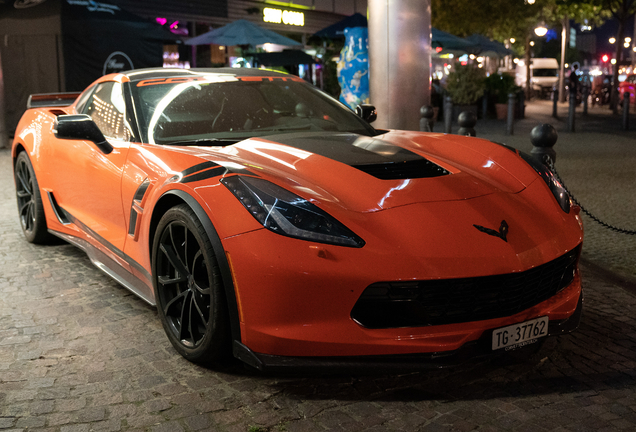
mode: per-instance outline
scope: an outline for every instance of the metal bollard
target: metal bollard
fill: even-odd
[[[555,88],[553,91],[553,108],[552,117],[554,118],[558,118],[557,109],[558,96],[559,92],[558,89]]]
[[[530,153],[542,163],[549,166],[549,160],[553,163],[556,161],[556,153],[553,147],[557,141],[558,135],[556,129],[549,124],[541,124],[533,128],[530,134],[530,138],[533,148]]]
[[[628,130],[629,128],[629,115],[630,97],[630,93],[626,91],[623,95],[623,117],[622,124],[623,130]]]
[[[518,109],[519,119],[524,119],[525,117],[525,92],[521,91],[517,93],[518,95]]]
[[[446,96],[444,100],[444,118],[445,126],[444,133],[448,134],[452,133],[452,117],[453,105],[451,96]]]
[[[575,132],[575,118],[576,98],[576,94],[575,92],[571,90],[569,94],[569,99],[568,122],[568,131],[571,132]]]
[[[506,135],[513,135],[514,133],[513,127],[514,121],[514,113],[515,103],[516,97],[514,93],[510,93],[508,96],[508,107],[507,120]]]
[[[583,101],[583,115],[587,115],[588,113],[588,104],[589,92],[589,88],[588,86],[584,86],[583,89],[583,95],[582,93]]]
[[[434,118],[434,111],[433,107],[425,105],[420,108],[420,112],[421,118],[420,117],[419,127],[420,131],[425,132],[432,132],[434,123],[433,116]]]
[[[473,112],[469,111],[465,111],[460,113],[458,117],[458,123],[460,127],[458,131],[458,135],[461,135],[474,137],[476,136],[476,132],[474,128],[476,124],[477,120],[477,116]]]

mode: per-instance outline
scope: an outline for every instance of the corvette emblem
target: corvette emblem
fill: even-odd
[[[507,235],[509,227],[506,221],[502,220],[498,231],[478,225],[472,225],[480,231],[492,236],[498,237],[507,242]]]

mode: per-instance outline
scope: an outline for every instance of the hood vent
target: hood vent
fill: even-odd
[[[450,174],[450,172],[436,164],[425,159],[420,159],[401,162],[386,163],[359,165],[353,165],[353,167],[382,180],[394,180],[409,179],[426,178],[442,176]]]

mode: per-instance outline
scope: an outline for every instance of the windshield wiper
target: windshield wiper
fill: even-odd
[[[164,143],[159,143],[163,145],[188,146],[200,146],[207,145],[220,146],[228,144],[233,144],[241,141],[245,139],[217,138],[207,138],[203,139],[189,140],[180,141],[176,141]]]
[[[263,131],[292,131],[307,130],[311,130],[312,126],[315,126],[312,124],[305,124],[307,125],[297,126],[278,126],[268,127],[257,129],[255,129],[256,132]]]

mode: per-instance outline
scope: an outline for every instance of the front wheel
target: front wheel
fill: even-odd
[[[225,357],[229,352],[229,331],[227,307],[218,264],[210,241],[202,225],[194,213],[187,205],[183,204],[169,210],[161,219],[157,228],[153,244],[153,275],[158,312],[165,331],[174,348],[184,357],[192,362],[203,363],[213,362]]]
[[[25,237],[28,242],[38,244],[46,244],[51,242],[53,236],[48,232],[44,210],[39,187],[33,167],[26,152],[22,152],[17,156],[14,168],[14,174],[18,209],[21,227]]]

